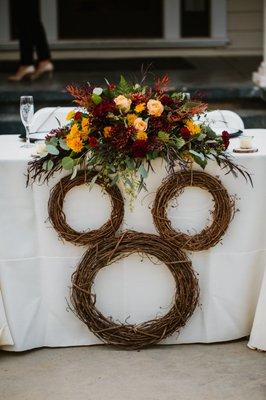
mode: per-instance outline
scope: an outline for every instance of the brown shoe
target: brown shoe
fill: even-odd
[[[51,78],[53,74],[54,68],[52,62],[48,61],[41,61],[38,65],[38,66],[35,73],[31,76],[31,79],[34,80],[38,79],[42,76],[47,75]]]
[[[20,66],[15,75],[9,76],[8,79],[9,81],[14,82],[18,82],[23,80],[24,79],[29,78],[33,75],[35,71],[35,67],[33,65],[25,66],[21,65],[23,66]]]

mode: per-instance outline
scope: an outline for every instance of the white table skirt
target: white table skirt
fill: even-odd
[[[68,308],[69,289],[71,275],[86,248],[59,241],[57,234],[46,220],[49,190],[63,175],[58,175],[47,185],[35,185],[31,188],[25,188],[25,172],[32,149],[21,148],[16,136],[0,136],[0,344],[4,350],[20,351],[43,346],[68,346],[97,344],[101,343]],[[250,346],[266,350],[266,312],[266,277],[262,286],[266,262],[266,217],[265,213],[266,197],[265,175],[266,167],[266,130],[251,130],[260,151],[256,154],[236,156],[236,161],[247,168],[253,175],[254,189],[241,176],[237,180],[231,175],[225,175],[215,163],[209,163],[206,173],[219,176],[231,195],[237,195],[237,212],[222,241],[209,251],[189,253],[194,268],[199,273],[200,293],[200,304],[184,329],[165,340],[165,344],[202,342],[206,343],[237,339],[251,334]],[[95,289],[97,296],[97,305],[103,313],[121,321],[140,322],[161,314],[169,308],[174,291],[174,284],[171,274],[164,265],[155,265],[145,258],[140,263],[140,256],[133,255],[101,271],[96,278]],[[109,199],[95,186],[90,193],[86,187],[75,188],[66,197],[65,209],[69,224],[78,229],[97,228],[108,218],[110,211]],[[189,188],[179,198],[178,207],[170,208],[169,215],[174,225],[191,232],[202,227],[209,216],[209,209],[212,203],[208,193],[195,188]],[[130,211],[127,200],[122,230],[133,229],[137,231],[155,233],[150,210],[157,189],[166,173],[163,165],[156,161],[156,173],[151,173],[147,180],[148,194],[142,191],[136,200],[134,212]]]

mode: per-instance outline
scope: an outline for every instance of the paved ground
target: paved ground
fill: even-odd
[[[125,59],[105,59],[55,60],[55,73],[52,79],[41,79],[34,82],[8,83],[7,76],[16,70],[17,62],[0,60],[0,134],[20,134],[25,132],[20,120],[18,103],[21,95],[30,94],[34,95],[35,110],[49,106],[72,106],[72,98],[66,93],[65,88],[67,84],[76,82],[80,83],[89,81],[97,85],[102,85],[105,77],[115,82],[119,79],[121,72],[128,78],[139,79],[141,66],[151,66],[147,81],[152,80],[154,76],[168,74],[171,80],[170,89],[184,90],[193,93],[197,93],[205,100],[209,102],[210,109],[229,109],[235,111],[243,118],[246,128],[265,128],[266,122],[265,102],[262,98],[266,99],[266,92],[254,87],[251,79],[253,70],[256,71],[261,60],[259,57],[170,57],[149,57]]]
[[[0,61],[0,89],[5,92],[20,91],[34,91],[43,90],[52,92],[64,90],[65,86],[72,82],[84,82],[89,81],[96,84],[103,84],[105,77],[112,81],[117,81],[122,73],[129,78],[139,77],[142,66],[146,67],[150,66],[148,77],[152,79],[154,75],[168,74],[171,80],[171,88],[176,89],[187,88],[198,89],[206,91],[208,96],[208,89],[227,89],[250,90],[252,95],[253,84],[252,83],[252,72],[256,71],[261,61],[260,57],[243,57],[187,57],[183,58],[179,57],[158,58],[152,57],[132,59],[86,60],[55,60],[55,72],[53,80],[43,79],[33,82],[9,83],[5,80],[17,67],[17,63],[6,61]]]
[[[251,350],[246,347],[246,341],[241,341],[221,344],[199,345],[158,346],[144,351],[136,352],[119,351],[102,346],[56,349],[43,349],[22,353],[14,353],[0,352],[0,400],[142,400],[266,400],[266,354]]]

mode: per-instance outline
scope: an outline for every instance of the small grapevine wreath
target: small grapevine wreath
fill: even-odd
[[[72,276],[71,300],[75,314],[82,320],[93,333],[105,343],[128,349],[139,349],[159,342],[174,333],[179,331],[186,323],[194,311],[198,303],[199,295],[198,281],[193,271],[191,263],[184,253],[156,235],[127,231],[119,238],[110,238],[89,249],[86,253]],[[93,283],[96,275],[103,268],[133,253],[139,253],[155,257],[166,265],[174,277],[176,289],[172,308],[163,316],[138,324],[132,324],[117,322],[103,315],[95,306],[96,296],[92,291]]]
[[[214,246],[218,243],[228,227],[233,215],[234,205],[234,201],[229,195],[227,191],[218,179],[206,173],[197,171],[186,171],[175,173],[165,180],[158,189],[152,211],[154,223],[160,235],[174,244],[179,248],[191,251],[197,251],[206,250]],[[212,213],[212,223],[200,232],[194,235],[190,235],[174,229],[170,221],[167,216],[167,206],[172,199],[178,196],[183,192],[184,187],[195,186],[206,190],[212,195],[214,203],[214,209]]]
[[[95,183],[99,185],[107,192],[111,199],[112,209],[109,220],[98,229],[81,232],[76,231],[68,225],[63,209],[64,201],[66,194],[74,187],[90,183],[96,176],[96,172],[79,171],[74,179],[70,179],[70,175],[63,178],[55,185],[51,191],[48,206],[48,215],[52,225],[59,235],[59,237],[77,245],[92,245],[99,242],[102,240],[114,235],[121,225],[124,215],[124,202],[120,191],[117,186],[109,186],[101,179],[97,178]]]

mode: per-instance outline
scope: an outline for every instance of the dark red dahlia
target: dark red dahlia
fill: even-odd
[[[78,111],[79,112],[76,112],[74,116],[74,120],[80,120],[82,117],[82,113]]]
[[[148,151],[162,151],[164,148],[164,142],[163,142],[156,136],[151,136],[148,143]]]
[[[171,107],[174,103],[173,99],[169,96],[167,95],[163,95],[160,99],[161,103],[165,106]]]
[[[172,128],[172,127],[168,120],[163,117],[150,117],[149,122],[149,127],[153,129],[158,132],[160,130],[167,132],[170,132]]]
[[[227,149],[230,143],[230,135],[227,131],[223,131],[222,134],[222,138],[225,149]]]
[[[134,93],[131,95],[131,99],[134,105],[137,105],[141,103],[146,103],[148,101],[149,97],[148,95],[147,97],[147,94],[138,93]]]
[[[180,130],[180,134],[184,140],[188,140],[190,137],[190,132],[188,128],[186,127],[182,127]]]
[[[104,100],[106,101],[103,101],[99,104],[94,107],[93,112],[94,116],[97,117],[102,117],[109,112],[114,112],[115,108],[115,103],[112,101]]]
[[[114,126],[113,125],[111,134],[108,138],[109,143],[115,148],[119,150],[127,149],[126,148],[131,137],[134,132],[134,128],[130,127],[126,129],[124,125],[120,125],[122,126]]]
[[[132,155],[133,157],[138,158],[144,158],[149,150],[147,141],[143,140],[136,140],[133,144],[131,149]]]
[[[89,140],[89,144],[91,148],[97,148],[99,146],[99,142],[98,142],[97,138],[93,137],[90,137]]]

